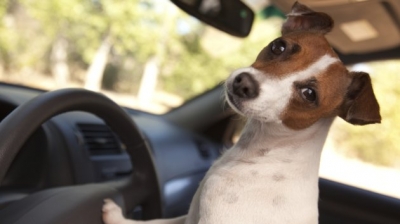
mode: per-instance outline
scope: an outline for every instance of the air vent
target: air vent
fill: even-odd
[[[77,124],[78,127],[83,137],[84,142],[85,146],[91,155],[101,155],[120,154],[122,151],[121,143],[117,136],[112,131],[107,125],[97,124]]]

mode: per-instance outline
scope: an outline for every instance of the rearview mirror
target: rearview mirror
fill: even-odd
[[[208,24],[218,29],[228,33],[232,35],[240,37],[244,37],[248,36],[252,26],[254,18],[254,13],[249,7],[239,0],[171,0],[172,2],[184,11],[191,15]]]

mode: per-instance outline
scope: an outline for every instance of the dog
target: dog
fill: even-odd
[[[281,29],[282,36],[273,41],[261,51],[252,65],[234,71],[226,81],[225,93],[228,104],[239,114],[247,118],[247,122],[238,142],[221,156],[210,168],[194,196],[187,215],[173,219],[164,219],[149,221],[134,221],[124,219],[118,206],[110,200],[106,200],[103,209],[103,219],[106,224],[150,223],[155,224],[231,224],[290,223],[313,224],[318,223],[318,175],[321,152],[327,135],[333,120],[338,116],[351,124],[360,125],[380,123],[381,119],[378,103],[374,94],[370,77],[366,72],[349,72],[329,44],[324,35],[331,31],[334,23],[331,17],[324,13],[314,11],[296,1]]]

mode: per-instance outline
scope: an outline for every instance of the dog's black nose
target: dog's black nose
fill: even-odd
[[[259,87],[257,82],[253,79],[249,73],[244,72],[236,76],[234,80],[232,85],[233,89],[233,93],[239,97],[244,98],[248,98],[248,99],[257,97],[259,93]]]

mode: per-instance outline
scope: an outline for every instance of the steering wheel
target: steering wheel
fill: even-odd
[[[91,224],[102,223],[101,210],[104,198],[110,198],[114,200],[126,211],[131,211],[138,205],[142,206],[144,219],[152,219],[161,217],[162,212],[161,203],[161,195],[155,168],[149,148],[130,116],[118,105],[103,95],[83,89],[64,89],[45,93],[18,107],[0,123],[0,186],[13,160],[25,142],[41,124],[56,115],[71,111],[82,111],[91,113],[104,120],[126,145],[126,150],[130,156],[133,168],[132,174],[125,179],[119,181],[54,188],[39,191],[9,205],[0,211],[0,223],[15,224],[37,223],[44,224],[56,223],[61,224],[73,223],[78,224]]]

